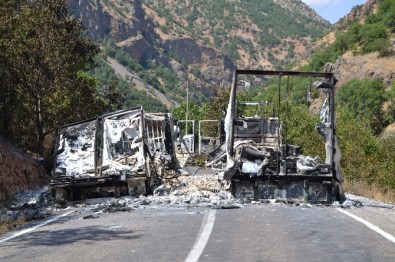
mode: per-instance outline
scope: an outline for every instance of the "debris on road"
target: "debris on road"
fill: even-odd
[[[15,228],[24,223],[30,221],[44,219],[52,215],[55,207],[55,204],[52,198],[48,187],[46,186],[33,190],[26,190],[19,194],[18,194],[10,201],[2,207],[0,205],[0,233],[4,232],[13,228]]]
[[[341,207],[348,208],[368,207],[394,209],[395,205],[394,205],[390,203],[385,203],[371,199],[364,197],[351,194],[346,194],[347,199],[343,204],[342,202]],[[334,203],[334,205],[335,205],[340,203]]]
[[[244,206],[275,205],[291,205],[303,208],[323,207],[326,205],[314,205],[307,203],[279,201],[275,199],[267,200],[268,199],[255,200],[248,197],[242,198],[235,198],[228,190],[228,185],[222,183],[215,174],[201,174],[193,176],[180,176],[169,180],[154,194],[146,196],[142,195],[138,196],[107,197],[95,198],[72,202],[68,202],[62,206],[56,203],[51,196],[48,187],[43,187],[36,190],[28,190],[16,196],[14,200],[6,207],[0,207],[0,233],[16,228],[28,221],[44,219],[70,208],[74,208],[76,212],[81,214],[80,218],[86,220],[99,218],[101,213],[132,212],[138,210],[145,210],[163,208],[199,208],[230,209],[241,208]],[[370,199],[346,193],[347,199],[343,204],[336,202],[326,207],[358,208],[369,207],[394,209],[394,205],[384,203]]]

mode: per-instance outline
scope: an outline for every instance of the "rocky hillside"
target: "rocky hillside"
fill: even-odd
[[[144,0],[143,2],[148,12],[158,26],[158,32],[162,38],[171,39],[189,37],[200,43],[205,44],[230,56],[238,67],[260,67],[271,68],[289,63],[303,52],[310,42],[311,38],[321,34],[328,24],[314,12],[301,2],[286,0],[262,1],[210,1],[206,0],[194,1],[176,1],[172,0],[162,1]]]
[[[350,53],[347,53],[337,59],[335,63],[328,63],[325,67],[325,71],[333,72],[338,80],[338,87],[349,81],[356,78],[361,79],[367,78],[372,79],[377,79],[383,82],[386,86],[390,86],[395,79],[395,61],[394,57],[380,57],[377,53],[373,53],[364,55],[354,56]],[[393,47],[395,51],[395,43]]]
[[[335,28],[343,27],[353,22],[363,22],[365,18],[369,15],[374,14],[377,12],[378,4],[382,1],[380,0],[367,0],[365,4],[359,5],[353,7],[349,14],[348,14],[337,22],[335,25]]]
[[[367,16],[377,13],[378,5],[383,0],[367,0],[366,3],[359,5],[353,7],[351,11],[347,15],[342,18],[335,24],[333,26],[322,38],[317,41],[313,43],[313,47],[311,51],[324,48],[330,45],[335,42],[336,36],[348,30],[350,26],[356,23],[360,23],[363,24]],[[311,52],[306,52],[304,57],[308,59],[311,55]]]
[[[350,30],[361,31],[361,28],[365,23],[365,19],[370,16],[377,14],[379,5],[383,0],[367,0],[364,4],[355,6],[351,12],[337,22],[327,34],[313,44],[312,52],[319,53],[321,52],[326,53],[333,52],[335,56],[328,56],[325,58],[336,58],[322,68],[313,68],[316,70],[323,70],[335,73],[339,86],[355,78],[360,79],[368,78],[381,80],[387,86],[391,85],[395,78],[395,62],[394,58],[395,50],[395,35],[389,36],[389,43],[387,49],[388,51],[386,55],[382,55],[378,52],[364,52],[361,45],[366,45],[367,40],[360,40],[354,44],[350,38],[358,38],[359,36],[348,34]],[[302,60],[301,64],[304,64],[315,55],[306,54],[306,60]],[[366,29],[362,29],[366,31],[369,33]]]
[[[382,97],[379,101],[380,105],[375,116],[376,119],[382,119],[380,128],[382,137],[387,137],[395,133],[395,80],[395,32],[394,28],[395,6],[393,0],[368,0],[365,4],[354,7],[350,13],[342,19],[335,25],[330,33],[317,42],[314,52],[308,60],[310,63],[304,66],[313,71],[319,70],[323,70],[334,73],[337,79],[337,89],[340,94],[344,90],[342,87],[349,88],[351,82],[360,81],[359,83],[369,83],[376,82],[371,80],[377,80],[381,87],[376,93],[382,92]],[[359,85],[355,85],[351,88],[357,93],[364,94],[362,91],[356,90]],[[363,92],[374,92],[374,87],[370,87],[370,89]],[[353,97],[346,99],[351,101]],[[357,111],[358,107],[352,110]],[[315,108],[310,108],[314,111]]]
[[[175,72],[179,88],[186,88],[182,84],[188,77],[191,89],[197,89],[205,96],[211,95],[213,86],[229,85],[232,70],[236,67],[243,68],[261,68],[270,69],[287,67],[299,58],[311,44],[312,40],[329,27],[329,23],[320,17],[301,1],[282,0],[262,1],[242,1],[230,0],[212,1],[204,0],[194,1],[186,0],[182,1],[166,0],[157,1],[147,0],[89,0],[85,1],[67,0],[69,6],[76,17],[81,19],[92,37],[104,45],[110,43],[143,66],[147,70],[154,71],[155,67],[164,66],[172,72]],[[182,101],[185,93],[168,88],[162,92],[172,94],[174,100]],[[163,85],[164,79],[158,75],[157,82]]]
[[[0,136],[0,204],[5,202],[15,195],[27,189],[47,184],[47,173],[43,166],[37,160],[26,154],[26,153],[12,145]]]

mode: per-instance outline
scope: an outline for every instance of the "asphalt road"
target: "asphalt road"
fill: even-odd
[[[395,242],[390,239],[395,235],[395,210],[369,207],[345,210],[348,214],[342,212],[337,208],[317,206],[310,207],[268,204],[227,210],[219,209],[151,208],[143,210],[139,209],[128,212],[93,214],[95,218],[81,219],[89,213],[77,209],[64,217],[16,237],[14,231],[0,237],[0,261],[395,261]],[[388,234],[387,238],[348,215],[353,214],[378,227]],[[8,242],[3,240],[9,236]]]

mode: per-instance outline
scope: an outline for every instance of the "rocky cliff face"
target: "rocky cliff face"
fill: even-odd
[[[91,37],[98,41],[110,38],[114,40],[119,46],[130,52],[131,56],[139,61],[146,57],[156,57],[157,53],[153,44],[160,39],[155,32],[153,22],[145,14],[139,1],[131,1],[122,13],[117,13],[107,5],[103,5],[102,1],[96,0],[80,1],[82,0],[67,0],[67,3],[75,17],[82,20],[83,24],[87,29]]]
[[[89,1],[73,0],[67,0],[68,7],[71,7],[75,16],[82,20],[82,21],[92,37],[97,40],[105,37],[111,32],[112,28],[112,19],[110,15],[107,11],[103,9],[103,7],[98,0]]]
[[[380,80],[387,86],[391,85],[395,79],[395,39],[391,39],[390,42],[389,55],[385,57],[381,57],[377,52],[364,55],[353,55],[353,52],[349,51],[338,58],[335,63],[325,65],[325,71],[329,72],[333,72],[338,80],[337,87],[355,78],[362,79],[367,78]],[[376,13],[379,5],[383,0],[368,0],[365,4],[356,6],[352,9],[350,13],[339,21],[334,27],[334,31],[347,29],[348,24],[357,22],[363,24],[366,17]],[[326,44],[332,43],[335,39],[335,35],[333,32],[325,38],[328,39]]]
[[[369,0],[364,4],[355,6],[351,11],[351,12],[341,19],[336,23],[336,26],[341,26],[339,25],[345,24],[351,21],[359,21],[361,22],[369,15],[376,13],[377,9],[378,6],[381,1],[382,0]]]
[[[319,22],[324,23],[326,23],[326,21],[314,11],[310,8],[307,6],[300,5],[300,2],[292,0],[273,0],[273,2],[278,4],[289,11],[290,12],[299,12],[299,13],[312,18]]]
[[[362,79],[367,78],[372,79],[376,79],[381,81],[387,86],[391,85],[395,78],[395,62],[394,57],[379,57],[377,52],[365,55],[357,56],[352,56],[351,54],[347,54],[343,56],[338,58],[335,63],[331,64],[327,64],[325,67],[325,71],[329,72],[333,72],[338,81],[337,86],[340,86],[355,78]]]
[[[27,154],[16,148],[0,137],[0,203],[1,203],[11,198],[15,195],[22,192],[24,190],[47,184],[47,174],[43,166],[36,160],[27,155]]]
[[[367,16],[377,13],[378,6],[382,0],[368,0],[365,4],[354,6],[351,11],[347,15],[342,18],[332,27],[330,32],[329,32],[320,39],[313,44],[313,48],[311,48],[311,51],[327,47],[335,42],[337,34],[342,32],[348,30],[350,24],[355,23],[363,23]],[[311,57],[311,52],[307,52],[305,58]]]
[[[206,78],[212,82],[220,83],[222,76],[229,82],[231,77],[231,71],[235,66],[231,59],[216,50],[198,42],[189,37],[184,35],[176,38],[168,38],[161,36],[152,17],[147,13],[147,9],[139,0],[129,1],[107,1],[91,0],[85,1],[67,0],[67,4],[71,8],[72,12],[77,18],[81,19],[91,35],[96,40],[101,41],[107,39],[113,39],[118,47],[142,64],[155,60],[160,62],[176,73],[182,79],[186,77],[189,68],[194,65],[199,67]],[[211,93],[211,89],[201,85],[202,91],[208,95]],[[181,62],[186,62],[187,67]]]
[[[181,84],[187,78],[196,80],[194,86],[200,88],[206,95],[210,95],[212,85],[226,85],[231,83],[231,73],[236,66],[240,68],[272,69],[278,66],[287,66],[304,53],[312,41],[312,37],[317,36],[324,28],[328,28],[329,24],[301,1],[281,0],[274,0],[265,2],[255,1],[248,2],[240,1],[227,1],[213,2],[209,1],[141,0],[66,0],[72,12],[77,18],[81,19],[92,37],[99,41],[113,40],[116,46],[124,51],[143,65],[154,61],[159,62],[177,74]],[[293,29],[286,29],[291,23]],[[195,68],[199,71],[197,75]]]

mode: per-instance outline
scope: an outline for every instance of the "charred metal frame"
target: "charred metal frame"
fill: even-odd
[[[195,154],[195,120],[178,120],[176,126],[177,130],[175,132],[175,142],[176,140],[175,146],[176,156],[177,160],[182,167],[184,167],[188,162]],[[190,134],[188,131],[188,124],[191,124],[192,131]],[[181,124],[185,124],[185,131],[184,133],[182,128]]]
[[[217,148],[219,147],[222,141],[221,140],[221,121],[219,120],[200,120],[198,124],[199,131],[199,135],[198,146],[199,146],[198,150],[199,154],[205,153],[208,154],[215,150],[216,148],[214,148],[209,152],[206,151],[202,149],[203,140],[204,141],[215,141],[217,145]],[[206,124],[204,123],[210,123],[215,124],[216,122],[217,128],[217,135],[215,136],[207,136],[202,135],[202,129],[203,131],[202,124]]]
[[[233,149],[234,143],[234,127],[233,122],[235,117],[236,111],[236,103],[237,105],[236,97],[237,83],[239,75],[250,75],[273,76],[281,76],[279,77],[288,76],[316,77],[321,77],[325,78],[329,80],[332,86],[325,86],[325,88],[330,89],[329,106],[330,104],[330,117],[331,119],[330,124],[330,128],[333,133],[331,141],[331,148],[334,149],[334,136],[336,135],[335,124],[335,110],[334,93],[336,80],[333,73],[307,72],[283,71],[254,70],[235,70],[233,74],[233,79],[231,95],[231,99],[234,106],[231,111],[234,115],[231,117],[232,123],[230,126],[231,130],[231,134],[229,142],[227,147],[229,151],[232,156],[234,155]],[[326,163],[332,165],[332,170],[335,170],[334,155],[333,149],[330,153],[330,163]],[[287,104],[288,106],[288,99]]]
[[[151,114],[145,113],[142,107],[135,107],[128,109],[102,115],[98,117],[64,126],[59,129],[56,144],[55,150],[62,148],[63,151],[55,152],[53,169],[50,184],[53,189],[57,190],[56,194],[60,201],[70,199],[68,200],[78,199],[81,195],[81,188],[106,187],[115,187],[114,192],[116,196],[120,195],[119,188],[123,186],[129,187],[130,179],[140,179],[145,178],[146,182],[146,193],[149,193],[150,187],[154,181],[154,178],[150,168],[154,165],[156,153],[165,154],[169,156],[170,162],[175,161],[173,122],[171,116],[165,113]],[[67,143],[67,139],[61,135],[67,133],[69,128],[78,128],[71,136],[79,139],[80,133],[85,127],[78,127],[86,123],[94,123],[95,127],[92,132],[94,132],[94,144],[90,146],[93,147],[94,161],[87,161],[92,166],[92,170],[89,174],[78,175],[68,174],[65,169],[70,167],[65,163],[67,167],[59,169],[58,160],[58,156],[65,150],[64,145],[60,146],[62,136],[63,143]],[[130,152],[124,155],[124,142],[122,145],[114,144],[110,147],[120,146],[122,149],[114,149],[117,155],[126,158],[133,157],[137,154],[139,159],[138,164],[135,168],[127,172],[120,169],[115,169],[109,173],[105,172],[106,167],[102,165],[105,164],[104,153],[110,154],[110,151],[106,151],[104,144],[107,140],[105,132],[105,121],[117,117],[121,117],[120,121],[122,120],[128,122],[130,126],[125,126],[127,129],[122,129],[121,142],[128,138],[123,136],[131,136],[123,131],[132,127],[138,125],[138,129],[133,131],[137,136],[133,138],[133,143],[137,153]],[[66,153],[65,158],[65,162],[69,161]],[[84,169],[79,170],[79,166],[76,168],[81,172],[85,172]],[[116,161],[109,158],[110,163]],[[115,125],[120,124],[114,119]],[[130,117],[126,116],[128,114],[132,114]],[[127,118],[122,118],[124,114]]]
[[[294,174],[287,174],[287,168],[286,155],[283,154],[281,159],[285,165],[283,169],[284,173],[280,174],[280,168],[281,164],[280,157],[280,151],[285,152],[280,143],[278,146],[278,157],[276,162],[277,168],[276,174],[269,176],[259,176],[262,181],[272,181],[276,183],[290,183],[300,181],[303,186],[305,193],[311,181],[313,183],[317,182],[324,186],[332,187],[331,190],[333,194],[338,200],[342,198],[342,192],[333,192],[341,188],[342,179],[340,173],[339,161],[334,160],[337,146],[335,120],[335,106],[334,95],[336,80],[333,73],[284,71],[252,70],[235,70],[233,76],[233,81],[231,89],[228,112],[232,115],[227,116],[229,122],[228,132],[226,140],[226,149],[230,157],[235,157],[234,147],[235,145],[235,124],[237,105],[236,95],[238,80],[239,76],[244,75],[277,76],[281,79],[283,77],[288,77],[288,82],[290,76],[294,76],[322,78],[326,79],[317,88],[325,90],[326,99],[329,106],[329,132],[330,138],[326,141],[330,142],[325,146],[326,154],[325,164],[321,166],[326,170],[325,173],[317,176]],[[287,125],[288,118],[289,90],[289,81],[287,84],[286,97],[287,115],[285,120]],[[281,94],[280,93],[281,81],[278,88],[279,95],[279,111]],[[248,179],[247,177],[238,175],[236,179]],[[280,112],[278,112],[278,119],[281,124]],[[285,143],[287,143],[287,133],[285,133]],[[279,135],[282,138],[283,129]]]

